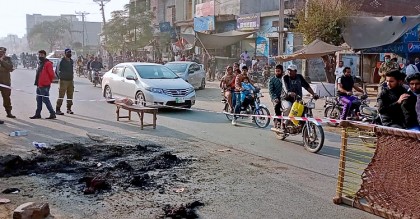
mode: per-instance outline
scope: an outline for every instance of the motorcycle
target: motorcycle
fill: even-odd
[[[282,119],[278,119],[278,120],[275,126],[272,130],[280,140],[285,140],[288,136],[293,135],[302,135],[303,139],[303,144],[306,150],[313,153],[318,153],[322,148],[324,144],[325,136],[324,131],[321,125],[315,122],[309,121],[294,121]],[[306,118],[312,118],[313,116],[312,110],[315,108],[314,98],[311,98],[308,102],[304,103],[302,99],[298,96],[297,101],[302,101],[303,105],[303,112],[302,116]],[[287,114],[282,116],[288,116]]]
[[[259,88],[257,88],[255,92],[252,92],[253,99],[253,103],[249,104],[250,105],[246,108],[241,108],[240,114],[241,114],[238,118],[242,119],[252,117],[252,119],[255,124],[260,128],[266,128],[270,123],[270,113],[268,109],[265,105],[261,104],[260,98],[262,98],[263,97],[261,93]],[[228,100],[222,100],[224,107],[223,111],[229,121],[233,121],[232,120],[234,116],[231,114],[229,109],[230,107],[227,101]],[[254,115],[261,115],[265,117],[257,117],[259,116],[253,117],[251,116]]]
[[[84,75],[84,70],[83,66],[78,66],[76,70],[77,70],[77,73],[78,77],[82,77],[80,76]]]
[[[93,71],[92,82],[96,88],[97,83],[99,85],[103,84],[102,83],[102,75],[99,69],[94,69],[93,68],[92,73]]]
[[[371,124],[375,124],[380,125],[381,121],[379,113],[377,108],[369,106],[369,101],[366,94],[358,98],[358,102],[360,105],[352,108],[348,114],[348,120],[360,121]],[[339,97],[327,97],[324,106],[325,110],[324,111],[324,117],[339,120],[343,109],[343,105],[341,102]],[[327,123],[332,126],[337,126],[338,124]],[[356,108],[358,107],[359,111],[359,114],[356,113]]]

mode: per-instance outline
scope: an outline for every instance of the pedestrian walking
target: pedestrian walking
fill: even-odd
[[[12,109],[11,98],[10,99],[11,93],[11,73],[13,70],[13,65],[12,61],[10,57],[6,56],[6,51],[8,50],[4,47],[0,47],[0,90],[3,100],[3,105],[6,111],[7,117],[10,118],[17,118],[11,113]],[[0,125],[4,123],[4,121],[0,121]]]
[[[64,97],[66,94],[67,98],[67,113],[69,114],[73,114],[73,111],[71,109],[73,104],[74,82],[74,72],[73,67],[74,63],[72,59],[71,60],[72,52],[70,49],[65,49],[65,57],[62,58],[58,66],[57,67],[57,74],[59,78],[59,97],[57,101],[56,108],[56,115],[63,115],[65,114],[61,111],[61,107],[63,103]]]
[[[36,92],[37,96],[36,95],[37,106],[36,111],[34,116],[30,117],[30,119],[41,119],[42,104],[45,104],[50,114],[51,115],[45,119],[56,119],[56,114],[51,104],[49,96],[49,92],[54,76],[53,63],[46,58],[46,51],[41,49],[38,53],[39,63],[36,73],[35,81],[34,85],[37,86]]]

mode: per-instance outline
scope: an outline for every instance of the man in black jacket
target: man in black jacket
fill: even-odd
[[[403,74],[398,70],[395,69],[385,73],[387,87],[382,90],[377,99],[377,103],[379,107],[378,110],[382,118],[382,125],[397,128],[405,128],[404,122],[405,123],[404,117],[401,105],[404,100],[408,99],[409,94],[405,93],[408,91],[403,87],[403,81],[405,77],[405,74]]]
[[[420,96],[420,73],[416,73],[407,77],[406,80],[410,87],[409,92],[408,90],[409,97],[405,100],[403,101],[402,105],[401,105],[405,120],[405,127],[410,130],[420,131],[420,125],[418,120],[418,116],[416,110],[416,105],[418,100],[418,96]]]
[[[318,99],[319,97],[313,90],[308,83],[301,74],[297,74],[297,66],[293,64],[288,66],[287,71],[288,69],[288,75],[283,76],[283,87],[284,93],[282,103],[282,107],[285,113],[285,115],[288,115],[292,106],[293,102],[296,101],[297,97],[303,98],[303,92],[302,88],[303,88],[309,92],[314,98],[314,99]]]
[[[57,74],[59,77],[59,97],[57,101],[56,108],[56,115],[64,115],[64,114],[60,109],[62,105],[63,101],[65,95],[67,95],[67,113],[69,114],[73,114],[73,112],[71,108],[73,104],[74,82],[73,80],[74,78],[74,72],[73,68],[74,64],[72,58],[71,60],[72,53],[70,49],[66,49],[65,52],[65,57],[62,58],[58,66],[57,67]]]

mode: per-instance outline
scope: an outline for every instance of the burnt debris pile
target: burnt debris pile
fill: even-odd
[[[168,151],[164,151],[164,148],[156,145],[134,145],[136,146],[101,144],[85,145],[78,143],[72,144],[62,144],[49,148],[42,149],[39,154],[31,158],[23,159],[19,156],[15,155],[0,156],[0,177],[8,177],[26,175],[36,175],[41,177],[45,176],[51,179],[55,175],[59,174],[68,176],[58,182],[54,182],[55,186],[63,186],[86,185],[80,186],[85,194],[92,194],[102,190],[111,190],[114,185],[123,188],[133,187],[145,190],[163,188],[155,182],[161,177],[174,175],[176,170],[172,167],[189,164],[186,160],[182,159]]]
[[[184,204],[172,206],[170,205],[165,205],[162,210],[164,211],[163,219],[164,218],[170,218],[179,219],[183,218],[190,219],[194,219],[199,218],[199,216],[196,211],[198,207],[204,206],[204,203],[203,203],[199,201],[194,201],[194,202],[184,205]]]

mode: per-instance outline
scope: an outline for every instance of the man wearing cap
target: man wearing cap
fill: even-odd
[[[296,100],[297,96],[301,97],[302,98],[303,97],[303,93],[302,88],[306,89],[314,98],[314,99],[318,99],[318,95],[314,93],[314,92],[307,81],[306,81],[302,75],[298,74],[297,73],[297,69],[296,65],[292,65],[294,64],[288,66],[287,71],[288,69],[288,75],[283,76],[283,86],[284,92],[285,94],[283,96],[282,107],[285,113],[285,115],[288,115],[290,111],[293,102]]]
[[[385,78],[386,80],[385,74],[390,71],[394,69],[399,69],[399,67],[398,63],[391,61],[391,56],[389,55],[385,55],[384,60],[386,61],[381,64],[381,65],[378,72],[379,76],[381,76],[379,83],[378,90],[378,94],[381,94],[382,88],[387,87]]]
[[[12,108],[10,96],[11,96],[11,76],[10,74],[13,70],[13,64],[10,57],[9,57],[5,55],[6,51],[6,48],[2,47],[0,47],[0,90],[3,100],[3,105],[6,111],[8,119],[9,118],[16,118],[11,112]],[[0,121],[0,125],[1,124],[5,123],[2,121]]]
[[[57,101],[56,108],[56,115],[64,115],[64,114],[61,110],[61,108],[63,101],[65,95],[67,95],[67,113],[69,114],[73,114],[73,111],[71,109],[73,103],[74,83],[73,78],[74,80],[74,72],[73,67],[74,63],[72,59],[71,60],[72,53],[70,49],[65,49],[65,57],[63,57],[57,67],[57,74],[59,78],[59,97]]]

